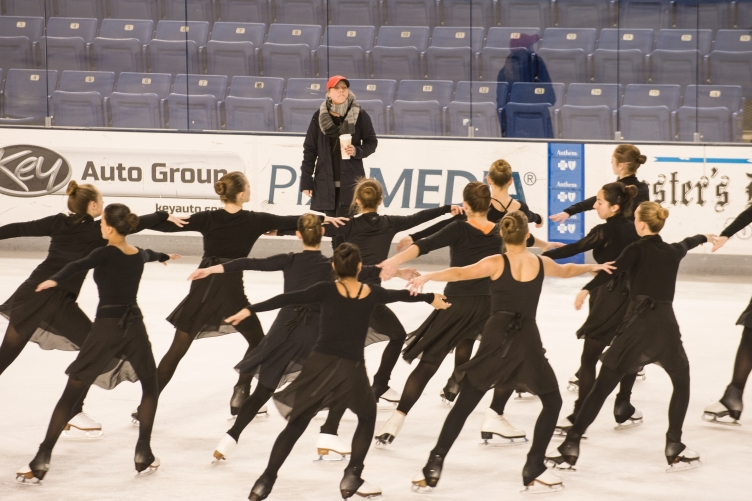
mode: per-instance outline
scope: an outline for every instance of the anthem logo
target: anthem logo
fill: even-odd
[[[35,146],[23,145],[0,148],[0,193],[11,196],[20,197],[36,197],[54,193],[66,185],[71,177],[72,171],[67,161],[59,154],[51,150]]]

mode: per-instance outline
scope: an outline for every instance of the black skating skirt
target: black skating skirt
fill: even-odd
[[[627,312],[619,329],[619,333],[611,345],[601,356],[602,364],[619,373],[628,374],[636,373],[645,365],[656,363],[668,371],[686,369],[689,365],[671,302],[665,301],[656,301],[647,296],[635,296],[630,302]]]
[[[285,389],[273,395],[274,402],[282,416],[289,420],[293,420],[302,415],[312,415],[321,410],[333,407],[339,407],[367,395],[373,400],[374,413],[376,406],[364,362],[346,359],[331,355],[313,351],[296,380]]]
[[[591,292],[589,300],[589,313],[585,322],[577,332],[577,338],[586,338],[602,342],[607,345],[612,342],[625,315],[629,304],[629,290],[626,272],[622,273],[612,279],[609,283],[597,288]]]
[[[259,323],[258,317],[254,313],[236,326],[226,323],[224,319],[237,313],[248,303],[244,289],[242,272],[214,274],[204,279],[191,281],[190,292],[184,299],[166,319],[177,329],[187,333],[194,339],[219,336],[236,332],[255,333],[259,338],[254,340],[256,345],[260,342],[264,333],[256,327]],[[198,268],[205,268],[230,261],[230,259],[209,257],[202,260]]]
[[[484,391],[494,387],[502,387],[525,391],[538,395],[544,395],[558,390],[558,382],[545,354],[538,328],[534,319],[525,317],[517,313],[500,311],[492,314],[485,325],[477,353],[472,359],[455,369],[454,376],[458,383],[465,379],[477,390]]]
[[[135,305],[107,305],[98,307],[97,316],[76,360],[65,371],[72,378],[83,381],[90,381],[105,389],[112,389],[124,381],[136,382],[140,379],[156,378],[157,370],[150,342],[144,324],[140,309]]]
[[[257,347],[248,354],[235,368],[240,374],[253,374],[257,377],[260,384],[269,389],[275,389],[293,380],[297,377],[308,358],[318,338],[320,312],[312,307],[307,306],[287,307],[281,309],[267,334]]]
[[[746,327],[752,327],[752,299],[749,304],[737,321],[735,325],[740,325]]]
[[[365,343],[365,346],[379,342],[395,340],[404,342],[407,336],[405,329],[393,311],[385,305],[379,303],[374,310],[371,317],[369,328]]]
[[[53,288],[35,293],[36,285],[25,281],[8,300],[0,306],[0,314],[5,317],[23,339],[37,343],[42,349],[72,351],[80,349],[91,329],[92,322],[80,308],[73,293],[57,288]]]
[[[426,362],[440,364],[446,356],[463,340],[478,340],[490,315],[490,296],[451,296],[445,300],[452,305],[449,309],[433,311],[418,329],[408,335],[407,345],[403,353],[404,359],[409,363],[418,358]]]

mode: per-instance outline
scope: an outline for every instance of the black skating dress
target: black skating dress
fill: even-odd
[[[93,324],[76,302],[87,273],[83,271],[59,283],[58,287],[35,293],[36,287],[68,264],[86,256],[95,249],[107,245],[107,240],[102,238],[100,220],[94,220],[89,214],[82,217],[59,214],[33,221],[0,226],[0,240],[21,237],[51,237],[47,256],[4,304],[0,305],[0,312],[25,340],[35,342],[44,350],[56,349],[68,351],[77,350],[82,346]],[[167,220],[169,214],[160,211],[140,217],[136,232],[147,229]]]
[[[626,312],[629,302],[628,280],[624,272],[612,276],[608,283],[593,290],[589,298],[589,313],[585,322],[577,332],[577,338],[587,338],[599,341],[607,345],[611,343]],[[543,255],[555,259],[568,258],[592,249],[595,261],[600,264],[616,260],[624,249],[630,244],[639,240],[632,221],[617,214],[592,229],[586,237],[574,243],[555,249],[544,252]]]
[[[49,279],[59,283],[94,268],[94,279],[98,288],[100,299],[95,320],[77,358],[65,371],[71,378],[82,381],[92,381],[102,388],[111,389],[124,381],[137,382],[139,378],[156,377],[156,367],[150,343],[137,302],[137,294],[145,263],[155,261],[164,262],[170,259],[168,255],[148,250],[138,249],[138,253],[129,256],[113,245],[93,250],[87,257],[69,264]]]
[[[376,285],[370,285],[371,293],[361,298],[362,289],[356,297],[343,297],[333,281],[319,283],[302,291],[286,293],[254,305],[245,305],[249,310],[257,312],[271,310],[294,305],[318,303],[321,309],[319,329],[320,335],[300,373],[296,380],[286,388],[274,394],[275,403],[283,416],[290,421],[313,410],[319,410],[333,406],[344,407],[358,394],[360,399],[365,394],[373,396],[364,361],[364,348],[371,315],[378,304],[386,304],[394,302],[423,302],[432,303],[435,294],[429,293],[411,296],[408,290],[389,290]]]
[[[392,242],[397,233],[404,231],[451,212],[451,205],[423,210],[408,216],[382,215],[374,212],[365,213],[351,218],[348,223],[337,228],[330,225],[326,225],[326,236],[340,236],[347,242],[357,245],[361,253],[363,265],[375,265],[379,264],[388,258]],[[372,316],[368,335],[366,339],[366,346],[375,343],[397,338],[404,339],[405,333],[404,328],[394,312],[384,305],[378,305]],[[376,276],[364,282],[370,285],[381,285],[381,279]]]
[[[503,253],[505,267],[500,277],[490,282],[491,300],[491,315],[484,327],[479,348],[475,356],[468,362],[456,368],[454,376],[458,383],[467,378],[469,383],[476,389],[484,392],[493,387],[500,387],[523,390],[538,395],[543,395],[558,390],[558,384],[554,373],[546,357],[536,322],[536,313],[544,277],[543,263],[538,259],[540,267],[538,274],[534,279],[527,282],[519,282],[513,278],[508,257]]]
[[[627,219],[634,220],[634,211],[642,202],[649,201],[650,197],[649,186],[645,182],[638,180],[635,174],[615,180],[627,186],[635,186],[638,190],[636,195],[633,199],[633,215]],[[580,202],[578,202],[563,210],[563,211],[571,216],[580,213],[591,210],[593,210],[597,197],[593,196]]]
[[[172,325],[195,339],[218,336],[240,331],[259,335],[252,344],[256,345],[261,341],[263,334],[253,327],[258,324],[257,318],[249,317],[236,327],[226,323],[224,319],[238,312],[248,301],[245,295],[242,272],[214,274],[205,279],[192,281],[189,293],[167,318]],[[181,228],[174,225],[161,224],[151,229],[166,232],[178,232],[193,231],[202,233],[204,252],[198,268],[205,268],[235,259],[247,257],[253,246],[260,236],[272,230],[296,228],[299,216],[281,216],[265,213],[241,210],[233,214],[221,209],[212,211],[205,211],[192,214],[185,226]]]
[[[752,206],[750,206],[737,216],[738,217],[721,232],[720,236],[730,238],[738,232],[742,230],[752,222]],[[739,325],[752,328],[752,298],[749,304],[745,310],[742,313],[736,323],[736,325]]]
[[[615,263],[614,274],[628,272],[630,299],[627,311],[612,344],[601,357],[603,365],[621,374],[633,374],[642,367],[651,363],[658,363],[667,371],[685,369],[689,364],[681,339],[679,327],[674,314],[672,303],[674,296],[679,264],[689,250],[708,241],[704,235],[689,237],[678,243],[666,244],[659,235],[649,235],[626,247]],[[591,292],[608,283],[612,276],[602,271],[583,288]]]
[[[267,388],[274,389],[294,380],[302,368],[319,336],[320,308],[318,303],[283,306],[260,344],[245,357],[235,368],[239,373],[256,375],[260,384]],[[246,270],[269,271],[282,271],[284,275],[284,293],[299,291],[323,281],[331,281],[333,277],[331,259],[322,255],[320,251],[306,250],[298,253],[283,254],[261,259],[245,258],[231,261],[223,265],[225,272],[238,272]],[[380,269],[374,266],[364,266],[359,276],[360,280],[379,275]]]

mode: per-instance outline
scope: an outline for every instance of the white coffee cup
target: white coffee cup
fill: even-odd
[[[340,141],[341,157],[343,159],[350,159],[350,156],[346,152],[346,148],[352,144],[352,135],[348,134],[343,134],[339,136]]]

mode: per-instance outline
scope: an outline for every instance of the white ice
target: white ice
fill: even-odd
[[[236,375],[232,368],[242,357],[247,346],[239,334],[196,341],[161,397],[151,446],[163,465],[154,476],[134,479],[133,454],[138,430],[130,425],[130,415],[140,400],[140,385],[124,383],[111,392],[93,388],[86,402],[85,411],[104,424],[105,439],[74,441],[61,439],[54,450],[50,470],[40,487],[21,486],[14,482],[15,471],[30,461],[43,437],[53,408],[66,382],[65,368],[76,357],[74,352],[44,351],[31,343],[0,379],[0,500],[62,501],[145,500],[245,500],[255,480],[264,470],[273,441],[286,423],[270,404],[270,418],[250,423],[231,459],[221,465],[210,466],[213,449],[229,425],[229,400]],[[645,414],[643,426],[614,432],[613,395],[588,433],[576,473],[564,474],[565,491],[548,497],[559,500],[750,500],[747,476],[752,468],[752,421],[747,413],[742,419],[743,427],[730,428],[701,421],[703,407],[719,399],[728,383],[741,329],[733,324],[752,294],[748,278],[685,276],[678,283],[675,307],[691,365],[692,395],[682,440],[702,456],[702,468],[668,475],[663,454],[671,382],[659,366],[647,367],[647,381],[636,383],[632,402]],[[521,472],[529,444],[498,448],[481,447],[479,430],[490,392],[471,416],[445,463],[445,471],[432,500],[464,500],[519,499]],[[399,437],[387,450],[370,449],[363,477],[383,488],[386,500],[417,500],[422,495],[410,492],[410,478],[423,467],[448,411],[438,395],[452,369],[452,356],[446,360],[407,419]],[[566,381],[578,367],[581,345],[574,333],[587,314],[573,310],[573,297],[586,279],[547,279],[539,308],[538,321],[548,355],[559,380],[564,402],[562,412],[568,414],[577,395],[566,391]],[[322,416],[313,421],[282,469],[269,500],[319,501],[340,499],[338,487],[345,463],[314,463],[316,439]],[[173,339],[173,328],[164,319],[190,287],[185,278],[197,263],[196,259],[168,265],[147,264],[139,297],[157,362]],[[40,256],[5,254],[0,259],[0,300],[5,300],[39,262]],[[252,302],[282,292],[281,273],[246,273],[246,290]],[[534,400],[509,402],[506,417],[531,436],[541,404]],[[408,331],[418,326],[429,312],[429,305],[398,304],[393,307]],[[92,317],[96,307],[96,288],[89,277],[78,302]],[[401,360],[392,377],[393,388],[400,390],[411,368]],[[367,366],[376,370],[384,344],[367,349]],[[349,441],[357,421],[348,411],[339,434]],[[262,323],[268,328],[275,313],[262,314]],[[380,411],[377,426],[387,419],[391,411]],[[431,284],[430,291],[440,291],[442,284]],[[0,333],[8,323],[0,319]],[[402,287],[397,279],[388,286]]]

